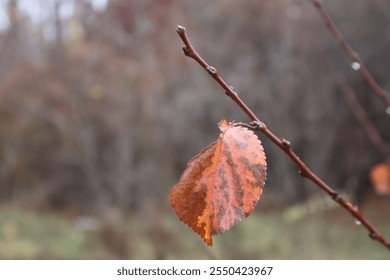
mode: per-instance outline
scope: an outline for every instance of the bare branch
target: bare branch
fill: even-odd
[[[340,81],[340,88],[352,111],[358,121],[365,131],[367,135],[373,144],[386,158],[390,158],[390,145],[385,142],[380,135],[372,123],[369,119],[365,110],[360,103],[357,98],[353,90],[346,80]]]
[[[375,80],[367,68],[357,52],[351,47],[335,24],[330,17],[328,13],[323,6],[319,0],[310,0],[320,14],[325,25],[328,30],[335,39],[346,54],[352,62],[352,66],[354,70],[359,71],[361,75],[374,92],[386,106],[386,113],[390,115],[390,100],[389,95]]]
[[[299,174],[303,177],[308,179],[315,183],[320,188],[324,191],[334,200],[344,208],[367,229],[371,238],[378,241],[390,250],[390,243],[367,219],[359,210],[342,197],[309,169],[306,165],[295,153],[292,149],[289,141],[279,138],[271,131],[267,127],[249,108],[239,97],[236,91],[225,82],[214,67],[210,66],[195,50],[187,37],[185,27],[178,25],[175,29],[185,45],[183,49],[185,55],[193,59],[201,65],[219,85],[223,88],[225,92],[248,116],[253,121],[250,125],[255,129],[260,131],[284,152],[299,168]]]

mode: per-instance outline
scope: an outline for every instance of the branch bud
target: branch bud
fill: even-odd
[[[189,51],[187,47],[185,46],[183,46],[182,49],[184,53],[186,56],[190,56],[189,53]]]
[[[331,198],[337,202],[340,200],[340,195],[336,192],[334,192],[331,196]]]
[[[181,33],[185,32],[185,27],[180,25],[177,25],[176,27],[176,31],[179,33]]]
[[[207,72],[211,75],[213,75],[217,74],[217,69],[216,68],[212,66],[207,66],[209,67],[206,67]]]
[[[298,171],[298,173],[299,175],[305,178],[309,177],[308,176],[308,173],[305,171],[301,169]]]
[[[370,232],[369,235],[370,238],[374,240],[378,239],[377,238],[377,234],[373,232]]]
[[[291,147],[291,143],[287,140],[283,138],[282,139],[282,144],[285,149],[290,149]]]

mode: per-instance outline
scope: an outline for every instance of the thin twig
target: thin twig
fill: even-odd
[[[252,121],[250,124],[253,128],[260,131],[284,152],[300,169],[299,174],[313,182],[344,208],[364,226],[368,231],[371,238],[378,241],[390,250],[390,242],[386,240],[384,236],[366,219],[364,215],[357,210],[354,206],[343,198],[309,169],[306,165],[295,153],[292,149],[289,141],[279,138],[269,130],[239,97],[236,91],[224,81],[217,71],[217,69],[211,66],[195,51],[186,34],[185,27],[178,25],[175,29],[185,45],[183,49],[185,55],[193,59],[201,65],[219,85],[223,88],[225,92],[248,116]]]
[[[346,54],[355,65],[353,69],[359,71],[361,75],[374,92],[386,106],[386,113],[390,114],[390,100],[389,95],[375,80],[367,68],[357,52],[352,48],[330,17],[328,13],[321,3],[317,0],[310,0],[320,14],[325,25],[328,30],[335,39]]]
[[[385,142],[380,135],[372,123],[369,119],[365,110],[362,106],[358,100],[354,91],[345,79],[340,82],[340,88],[352,111],[354,115],[364,129],[367,135],[375,147],[383,154],[385,158],[390,158],[390,145]]]

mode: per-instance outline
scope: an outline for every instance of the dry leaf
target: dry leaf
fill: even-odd
[[[382,164],[377,164],[371,169],[370,174],[370,179],[374,188],[375,192],[378,194],[386,195],[390,195],[390,165],[385,163],[380,163]]]
[[[218,124],[221,132],[217,141],[203,150],[189,162],[179,181],[170,192],[170,204],[180,219],[201,236],[208,245],[213,245],[211,236],[228,230],[252,212],[261,195],[266,178],[266,164],[264,151],[260,141],[254,133],[246,128],[228,123],[224,119]]]

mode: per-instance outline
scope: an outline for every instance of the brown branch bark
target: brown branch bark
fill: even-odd
[[[357,99],[356,95],[351,87],[346,80],[342,80],[344,81],[340,81],[340,88],[355,117],[359,122],[365,131],[367,135],[375,147],[383,154],[385,158],[390,158],[390,145],[385,142],[382,138],[378,132],[375,127],[369,119],[365,110]]]
[[[303,177],[308,179],[315,183],[320,188],[327,193],[330,197],[344,208],[364,226],[368,231],[371,238],[378,241],[390,250],[390,243],[367,219],[363,214],[356,209],[353,205],[343,198],[309,169],[306,165],[295,153],[292,149],[289,141],[279,138],[262,123],[259,119],[241,99],[236,91],[223,80],[216,69],[208,64],[195,50],[187,37],[185,27],[178,25],[175,29],[185,45],[183,49],[185,55],[193,59],[201,65],[219,85],[223,88],[225,92],[248,116],[253,121],[250,125],[252,128],[260,131],[285,153],[299,168],[299,174]]]
[[[342,49],[350,59],[353,63],[357,63],[354,69],[358,71],[366,82],[372,89],[381,101],[385,104],[386,108],[386,113],[390,115],[390,101],[389,94],[378,84],[369,71],[362,60],[358,53],[352,48],[330,17],[328,13],[319,0],[310,0],[317,10],[321,17],[326,27],[331,34],[339,44]]]

